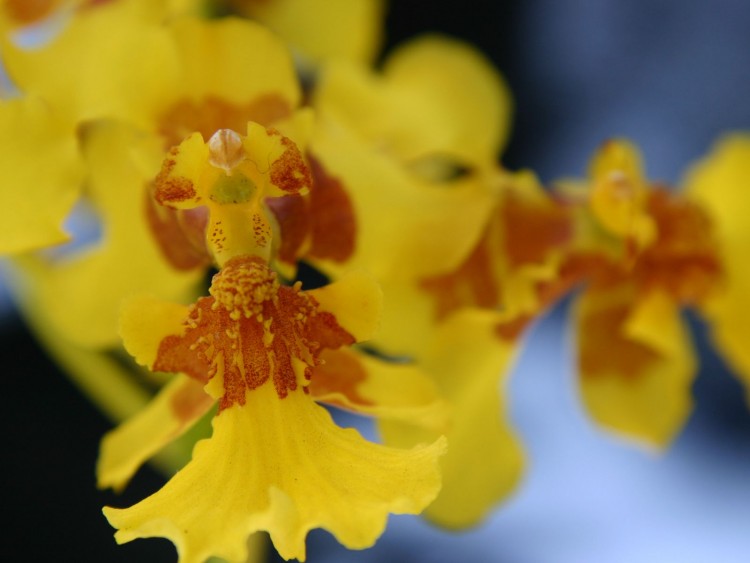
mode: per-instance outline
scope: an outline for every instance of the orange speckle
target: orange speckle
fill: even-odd
[[[336,321],[330,313],[318,311],[317,301],[300,291],[298,285],[292,288],[280,286],[274,273],[257,257],[242,256],[231,259],[213,279],[209,297],[202,298],[191,307],[183,336],[167,336],[160,344],[154,370],[182,372],[203,382],[216,377],[222,377],[224,393],[219,400],[219,411],[237,404],[244,405],[246,393],[272,379],[279,398],[283,398],[300,386],[305,387],[312,375],[312,369],[319,364],[321,350],[351,344],[354,340]]]
[[[341,262],[346,260],[354,253],[356,237],[356,219],[354,209],[350,199],[343,185],[340,180],[329,175],[317,159],[311,157],[311,165],[313,181],[310,197],[310,205],[312,236],[311,247],[309,253],[313,257]]]
[[[441,319],[460,307],[473,306],[492,309],[504,307],[503,285],[507,276],[516,275],[514,270],[528,264],[543,264],[552,250],[562,250],[573,235],[572,219],[567,209],[562,203],[552,199],[540,200],[529,200],[510,190],[497,208],[484,233],[471,253],[454,272],[423,279],[420,286],[434,297],[437,318]],[[497,326],[495,331],[499,337],[506,340],[515,340],[535,317],[583,279],[583,271],[575,267],[566,272],[561,271],[556,280],[543,283],[539,282],[533,286],[539,305],[537,311],[510,320]]]
[[[171,176],[176,163],[175,157],[179,154],[179,147],[175,146],[169,150],[169,156],[163,161],[161,169],[154,182],[154,187],[153,194],[156,201],[162,205],[169,205],[169,203],[177,203],[189,200],[195,198],[197,195],[192,182],[188,178]]]
[[[180,177],[174,178],[161,178],[157,177],[154,196],[157,202],[162,205],[167,205],[170,203],[177,203],[189,200],[195,198],[196,194],[193,184],[189,179]]]
[[[277,130],[270,128],[267,131],[269,135],[279,135],[280,141],[284,147],[284,151],[279,158],[272,163],[270,171],[270,180],[272,184],[281,190],[290,194],[298,193],[302,190],[311,186],[312,182],[310,171],[305,162],[299,149],[294,142],[280,134]]]

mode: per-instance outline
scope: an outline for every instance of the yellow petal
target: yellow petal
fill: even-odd
[[[145,128],[153,128],[151,121],[158,108],[166,104],[178,86],[178,60],[172,40],[150,11],[154,7],[145,2],[122,2],[118,1],[78,12],[62,32],[49,44],[35,50],[23,50],[9,46],[4,49],[4,60],[10,77],[22,91],[38,95],[54,103],[54,108],[74,121],[103,117],[118,117],[135,123]]]
[[[690,337],[677,305],[668,295],[658,291],[636,296],[626,286],[612,291],[590,291],[583,294],[577,302],[575,310],[581,378],[580,384],[585,406],[597,422],[623,435],[657,447],[665,447],[682,427],[692,408],[691,387],[696,368]]]
[[[445,153],[455,155],[465,163],[494,162],[507,141],[511,123],[512,101],[509,89],[498,72],[484,55],[471,45],[447,37],[428,35],[409,42],[399,48],[387,59],[383,74],[393,88],[404,91],[403,102],[410,105],[405,111],[414,115],[424,114],[426,127],[413,130],[413,153]]]
[[[391,277],[382,279],[381,284],[384,297],[380,327],[373,337],[373,343],[378,349],[391,356],[408,358],[421,357],[429,347],[435,334],[437,320],[435,303],[431,296],[414,281]]]
[[[94,246],[56,260],[39,257],[25,257],[23,263],[29,278],[25,290],[36,300],[56,329],[75,342],[88,346],[115,346],[120,340],[117,332],[119,311],[123,298],[140,293],[150,293],[158,297],[180,301],[188,299],[202,275],[200,271],[182,272],[173,269],[162,256],[154,241],[146,220],[144,204],[148,174],[136,167],[134,152],[142,149],[148,153],[160,151],[126,126],[108,122],[99,122],[85,130],[85,151],[90,170],[89,195],[102,223],[102,240]]]
[[[316,63],[326,59],[341,58],[367,63],[374,59],[382,39],[382,30],[385,8],[383,0],[275,0],[268,2],[233,0],[238,9],[257,20],[276,33],[305,59]]]
[[[327,350],[320,356],[325,362],[313,370],[310,388],[311,396],[317,401],[381,419],[399,419],[426,426],[441,432],[445,431],[448,415],[448,406],[440,397],[434,383],[426,373],[415,364],[388,362],[366,354],[358,353],[350,349],[343,348],[338,350]]]
[[[708,156],[691,170],[684,184],[689,195],[705,208],[713,222],[720,251],[724,273],[723,283],[703,305],[702,311],[711,324],[711,333],[713,340],[745,383],[750,389],[750,348],[747,344],[747,336],[750,332],[750,263],[747,258],[747,251],[750,246],[750,230],[747,219],[750,209],[750,201],[747,196],[750,189],[750,136],[736,134],[722,139]]]
[[[507,420],[504,392],[505,380],[515,355],[516,343],[501,339],[496,332],[498,318],[493,312],[466,309],[447,319],[434,342],[431,354],[423,359],[422,368],[433,376],[441,392],[452,408],[452,425],[446,435],[449,445],[448,454],[441,460],[443,487],[438,497],[426,511],[427,517],[439,524],[451,528],[460,528],[476,524],[484,518],[496,503],[509,495],[518,484],[524,465],[522,449]],[[380,425],[386,444],[404,446],[429,440],[435,434],[422,428],[384,420]]]
[[[172,30],[182,64],[182,74],[180,78],[180,90],[183,96],[193,100],[201,100],[207,97],[214,96],[233,104],[245,104],[269,94],[276,96],[290,110],[299,104],[300,92],[293,62],[287,50],[275,35],[263,27],[253,22],[232,18],[209,21],[196,18],[184,18],[174,23]]]
[[[356,235],[354,252],[343,268],[361,267],[367,269],[380,279],[395,275],[403,279],[416,278],[449,270],[459,264],[479,238],[495,199],[494,180],[471,179],[448,187],[431,185],[409,176],[406,170],[353,137],[342,133],[336,137],[322,137],[313,143],[315,154],[330,173],[341,181],[353,204],[356,223]],[[343,270],[342,265],[332,262],[324,262],[323,267],[334,274]]]
[[[374,279],[363,271],[353,271],[348,274],[338,281],[320,288],[306,292],[318,302],[320,310],[334,313],[339,324],[358,342],[368,340],[378,329],[383,300],[382,291]]]
[[[159,344],[166,335],[181,335],[184,331],[184,321],[188,315],[188,307],[181,305],[160,300],[151,296],[138,296],[124,300],[121,312],[119,330],[125,348],[134,358],[138,364],[149,367],[153,366],[157,357]]]
[[[0,253],[17,253],[63,242],[69,238],[63,227],[63,223],[80,194],[83,175],[83,163],[78,151],[73,128],[62,121],[40,100],[30,97],[0,101],[0,168],[3,172],[3,188],[0,192]]]
[[[443,106],[432,100],[437,94],[369,73],[364,69],[344,64],[333,64],[326,67],[314,96],[313,103],[318,120],[310,150],[330,175],[340,181],[352,201],[356,222],[355,250],[348,263],[368,268],[380,279],[393,270],[404,278],[428,275],[453,269],[463,259],[479,237],[499,193],[500,175],[495,168],[495,155],[479,164],[469,174],[454,176],[439,171],[443,168],[479,163],[480,156],[472,154],[471,159],[448,145],[464,146],[461,133],[454,132],[454,122],[445,119]],[[335,274],[338,265],[324,263],[325,268]]]
[[[141,465],[165,446],[183,434],[202,416],[207,412],[214,403],[210,396],[206,394],[201,383],[187,377],[175,376],[147,406],[114,430],[104,436],[97,464],[97,481],[100,488],[112,487],[118,490],[123,488]]]
[[[417,513],[432,500],[439,486],[437,458],[445,448],[442,442],[408,451],[395,450],[367,442],[355,431],[337,428],[326,411],[316,405],[304,393],[294,392],[281,401],[270,383],[248,392],[246,406],[226,409],[214,418],[214,436],[197,444],[192,461],[159,491],[133,507],[125,509],[105,508],[105,516],[118,531],[115,538],[120,544],[141,537],[167,537],[176,545],[181,563],[198,563],[213,555],[235,562],[246,560],[246,536],[258,530],[267,530],[277,550],[285,558],[305,559],[305,535],[313,528],[324,527],[348,548],[369,548],[383,531],[388,513]]]

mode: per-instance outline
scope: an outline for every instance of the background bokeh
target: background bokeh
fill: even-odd
[[[685,430],[666,453],[655,454],[618,440],[593,426],[583,413],[576,395],[563,303],[532,331],[510,384],[511,414],[528,448],[529,470],[521,489],[481,527],[463,534],[442,533],[414,517],[395,517],[376,548],[362,552],[348,552],[321,530],[310,535],[308,559],[313,562],[487,561],[515,563],[616,562],[741,563],[750,559],[750,418],[742,389],[708,345],[702,326],[691,318],[704,364],[695,387],[696,410]],[[642,147],[650,177],[676,184],[689,163],[707,151],[721,132],[750,128],[750,4],[743,0],[535,0],[497,1],[393,0],[388,19],[388,47],[421,32],[438,31],[474,42],[505,74],[516,97],[514,133],[502,160],[510,169],[533,168],[545,182],[584,172],[589,155],[607,137],[626,135]],[[95,489],[94,468],[99,438],[110,425],[48,360],[12,311],[6,310],[0,336],[4,364],[3,451],[3,528],[0,558],[10,561],[175,561],[174,548],[165,540],[138,541],[117,548],[100,509],[106,503],[128,505],[161,486],[159,475],[145,469],[121,498]]]

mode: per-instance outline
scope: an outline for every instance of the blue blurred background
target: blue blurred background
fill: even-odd
[[[313,562],[487,561],[517,563],[613,562],[740,563],[750,560],[750,418],[741,387],[708,346],[701,323],[691,318],[704,363],[695,388],[696,410],[685,430],[669,450],[659,456],[622,442],[593,426],[583,413],[577,397],[563,304],[534,328],[512,379],[510,393],[512,417],[528,449],[529,470],[521,489],[482,526],[462,534],[444,533],[413,517],[394,517],[379,545],[365,552],[348,552],[321,530],[310,535],[308,559]],[[439,31],[474,42],[505,74],[516,97],[515,133],[502,160],[509,168],[533,168],[544,181],[583,173],[590,154],[607,137],[628,136],[642,147],[650,177],[676,184],[689,163],[706,152],[721,133],[750,127],[750,3],[743,0],[535,0],[497,1],[393,0],[388,19],[389,46],[424,31]],[[174,549],[164,540],[139,541],[117,548],[100,510],[104,503],[129,504],[161,486],[158,475],[143,471],[122,498],[95,490],[93,473],[99,438],[110,425],[49,362],[11,311],[0,329],[8,388],[3,410],[5,498],[3,512],[7,518],[0,555],[12,561],[68,560],[85,561],[174,561]]]

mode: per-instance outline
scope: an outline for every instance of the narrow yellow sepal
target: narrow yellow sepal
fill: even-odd
[[[202,384],[192,379],[177,374],[144,409],[104,436],[96,469],[98,487],[103,488],[111,487],[118,491],[122,489],[132,477],[140,466],[167,445],[187,431],[214,403],[211,397],[204,392]]]

